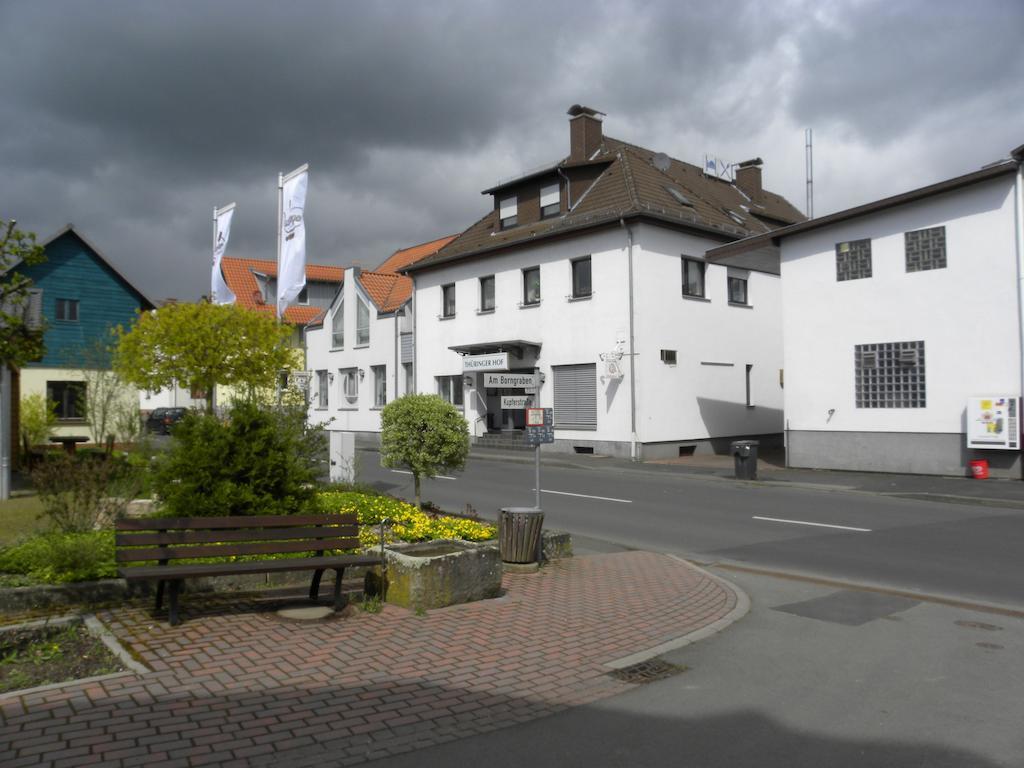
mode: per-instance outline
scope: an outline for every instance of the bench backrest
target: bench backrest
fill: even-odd
[[[153,560],[163,563],[176,559],[250,555],[261,555],[355,549],[359,546],[357,518],[355,512],[329,515],[260,516],[123,519],[115,522],[116,559],[119,564]]]

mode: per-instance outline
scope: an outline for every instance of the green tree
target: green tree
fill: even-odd
[[[27,362],[38,359],[44,354],[42,320],[36,321],[29,314],[32,280],[13,268],[17,265],[31,266],[45,261],[44,249],[35,243],[35,234],[16,229],[16,221],[0,221],[0,364],[20,366]]]
[[[279,371],[293,367],[294,351],[287,345],[293,329],[277,322],[272,316],[232,305],[202,303],[170,304],[153,311],[141,313],[130,329],[118,328],[113,364],[115,372],[124,380],[144,390],[155,391],[178,383],[195,391],[212,392],[216,384],[239,387],[244,398],[252,400],[275,387]],[[207,409],[212,412],[212,399],[207,398]]]
[[[114,422],[123,408],[134,409],[136,422],[139,418],[138,394],[110,369],[112,350],[109,344],[98,338],[95,343],[83,352],[84,367],[79,371],[86,386],[86,393],[81,404],[84,415],[89,422],[93,440],[97,444],[102,444],[110,434],[116,435],[118,429]]]
[[[387,467],[404,467],[413,473],[416,505],[421,508],[421,477],[432,477],[441,472],[463,468],[469,453],[469,434],[465,418],[455,407],[435,395],[408,394],[386,405],[381,412],[381,464]]]
[[[319,460],[323,452],[323,429],[306,427],[304,408],[265,408],[253,403],[237,403],[231,408],[229,421],[225,422],[212,415],[191,413],[174,428],[169,449],[157,456],[154,467],[153,486],[166,512],[174,516],[269,515],[294,514],[315,511],[315,484]]]
[[[29,448],[46,442],[57,423],[56,403],[47,400],[44,395],[36,393],[21,398],[19,414],[20,431],[23,443]]]

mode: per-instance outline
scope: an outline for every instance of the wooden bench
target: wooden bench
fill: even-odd
[[[383,565],[383,543],[380,554],[324,554],[328,550],[347,550],[359,547],[358,524],[355,513],[330,515],[258,516],[126,519],[116,521],[116,558],[119,575],[128,581],[157,581],[156,610],[162,609],[165,584],[169,586],[169,620],[171,625],[179,624],[178,599],[181,583],[186,578],[285,572],[307,570],[314,571],[309,593],[311,600],[317,600],[322,574],[327,569],[335,570],[334,611],[344,607],[341,588],[344,569],[348,566]],[[313,556],[236,562],[196,563],[172,562],[188,559],[280,554],[284,553],[309,553]],[[156,565],[138,564],[155,561]]]

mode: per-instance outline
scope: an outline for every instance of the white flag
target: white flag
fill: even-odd
[[[306,284],[305,266],[306,262],[304,210],[308,183],[308,165],[304,165],[282,179],[280,202],[279,258],[277,284],[277,316],[281,317],[289,303],[296,299]]]
[[[233,203],[221,209],[214,209],[214,233],[213,258],[211,280],[211,304],[231,304],[235,302],[236,297],[224,279],[221,267],[221,261],[227,247],[235,203]]]

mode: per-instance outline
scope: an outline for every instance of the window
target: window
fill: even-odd
[[[338,304],[332,319],[332,347],[339,348],[344,348],[344,298]]]
[[[836,267],[837,281],[845,281],[872,277],[872,264],[871,243],[870,239],[857,240],[837,243],[835,247],[836,253]]]
[[[541,187],[540,194],[540,205],[541,217],[545,218],[558,215],[560,211],[560,200],[559,185],[556,183]]]
[[[381,365],[371,367],[373,376],[374,386],[374,407],[383,407],[386,403],[386,366]]]
[[[923,340],[902,342],[855,345],[855,403],[857,408],[926,408],[925,349]]]
[[[704,298],[705,294],[705,262],[683,256],[682,261],[682,293],[685,296],[698,297]]]
[[[456,305],[455,283],[442,286],[442,317],[455,317]]]
[[[592,295],[591,267],[591,257],[589,256],[572,261],[572,298],[584,298]]]
[[[79,300],[75,299],[56,299],[56,320],[60,321],[77,322],[79,318]]]
[[[677,350],[662,349],[660,352],[661,361],[669,365],[676,365],[677,361]]]
[[[510,196],[499,201],[499,223],[500,229],[504,229],[517,225],[517,196]]]
[[[747,278],[728,276],[728,301],[733,304],[748,305],[747,282]]]
[[[462,407],[463,403],[463,379],[461,375],[453,376],[440,376],[436,377],[437,385],[437,390],[440,397],[451,404]]]
[[[485,312],[494,310],[495,306],[495,277],[493,275],[480,278],[480,310]]]
[[[339,369],[340,385],[340,391],[342,396],[350,403],[357,401],[359,388],[359,373],[357,368],[349,368],[347,369]]]
[[[357,317],[356,340],[356,345],[367,345],[370,341],[370,313],[368,305],[362,298],[357,296]]]
[[[581,429],[592,430],[597,428],[597,403],[596,364],[584,364],[553,366],[554,388],[554,409],[555,427],[565,429]]]
[[[309,305],[308,294],[308,286],[304,286],[300,291],[296,299],[296,303],[303,305]]]
[[[751,364],[746,364],[745,369],[746,407],[753,407],[751,395],[751,373],[753,365]]]
[[[905,250],[906,272],[914,272],[945,268],[947,264],[946,257],[946,243],[945,226],[907,232],[905,234]]]
[[[328,371],[324,370],[319,370],[316,372],[317,376],[318,395],[317,408],[327,408],[329,404],[329,378]]]
[[[529,268],[523,270],[523,305],[534,305],[539,304],[541,299],[540,282],[540,266]]]
[[[86,412],[86,386],[84,382],[78,381],[47,381],[47,399],[55,404],[55,414],[59,420],[84,420]]]
[[[402,363],[404,374],[405,386],[404,393],[412,393],[415,388],[413,377],[413,367],[412,363]]]

